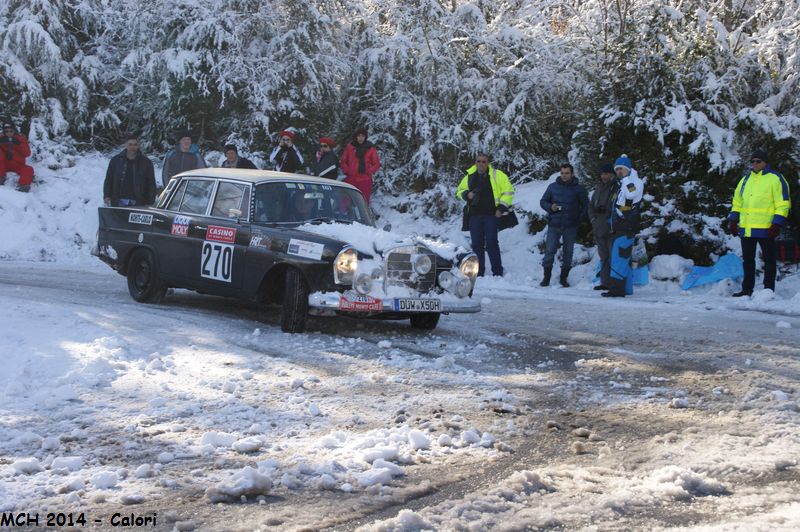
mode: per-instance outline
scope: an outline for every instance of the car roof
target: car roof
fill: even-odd
[[[204,168],[191,170],[175,175],[174,178],[184,178],[199,177],[232,179],[249,182],[255,184],[270,182],[277,182],[292,181],[330,185],[334,184],[356,189],[356,187],[344,182],[321,177],[303,175],[292,173],[262,170],[219,168]]]

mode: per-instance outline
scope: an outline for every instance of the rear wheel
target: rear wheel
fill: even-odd
[[[153,255],[149,250],[143,249],[136,250],[129,261],[127,277],[129,292],[133,299],[139,302],[148,303],[152,303],[160,301],[167,291],[167,285],[160,279]]]
[[[415,314],[410,316],[411,327],[416,329],[429,330],[435,329],[440,318],[440,313],[422,313],[420,314]]]
[[[282,331],[292,333],[299,333],[304,332],[308,315],[308,302],[309,290],[299,270],[292,268],[287,269],[282,313],[281,320],[281,327]]]

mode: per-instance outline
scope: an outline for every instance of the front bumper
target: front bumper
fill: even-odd
[[[385,313],[395,314],[399,313],[395,308],[395,298],[388,298],[380,300],[376,300],[371,304],[365,304],[361,309],[342,308],[341,301],[344,294],[337,292],[316,292],[309,295],[309,307],[318,311],[336,311],[369,315]],[[446,298],[441,300],[441,313],[476,313],[481,311],[481,306],[479,302],[470,298],[456,300],[454,299]]]

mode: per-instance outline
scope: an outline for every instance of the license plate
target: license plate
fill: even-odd
[[[438,299],[394,299],[394,310],[402,312],[441,312],[441,301]]]

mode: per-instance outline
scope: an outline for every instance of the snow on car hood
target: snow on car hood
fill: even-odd
[[[374,255],[376,251],[382,252],[387,249],[402,245],[408,245],[419,244],[427,247],[444,259],[454,260],[458,254],[468,252],[463,247],[414,234],[409,236],[388,232],[378,228],[355,222],[351,224],[333,223],[310,223],[301,225],[298,229],[311,233],[339,240],[349,244],[358,251],[368,255]]]

